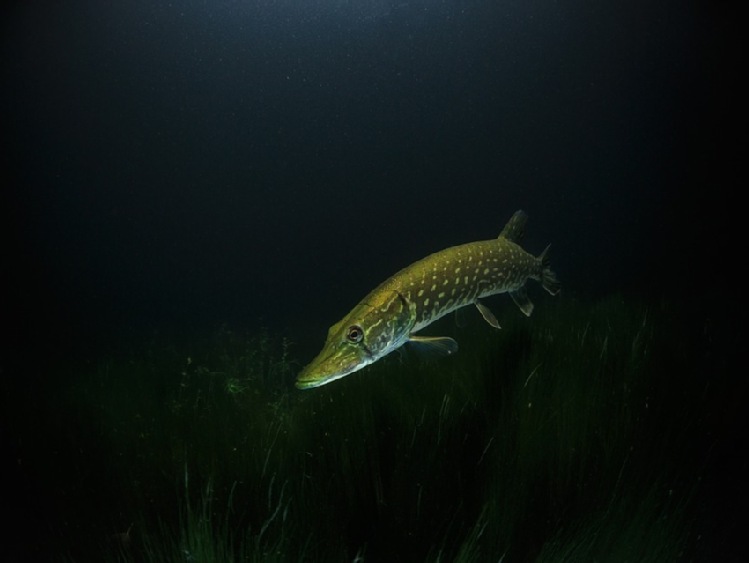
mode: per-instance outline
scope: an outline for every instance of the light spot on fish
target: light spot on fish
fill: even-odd
[[[459,274],[461,270],[461,268],[459,267],[457,267],[454,272],[455,274]]]
[[[422,297],[423,296],[425,292],[424,289],[420,289],[417,295],[418,297]]]
[[[424,306],[427,307],[429,305],[430,299],[428,298],[427,297],[424,301]]]

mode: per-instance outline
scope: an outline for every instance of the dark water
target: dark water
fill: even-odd
[[[13,3],[2,10],[2,100],[3,356],[3,408],[14,426],[34,411],[34,427],[59,423],[24,402],[46,404],[67,382],[68,372],[57,367],[130,352],[157,334],[189,340],[225,324],[247,331],[259,325],[290,335],[303,362],[319,349],[327,329],[376,284],[408,263],[447,246],[496,236],[516,208],[530,215],[524,247],[537,254],[549,243],[565,297],[591,302],[617,293],[653,305],[668,302],[698,334],[709,332],[718,381],[709,391],[727,399],[721,426],[703,430],[712,436],[705,461],[713,488],[699,498],[710,521],[707,553],[738,554],[736,514],[743,511],[742,488],[745,438],[728,434],[740,423],[735,396],[746,396],[746,383],[726,367],[741,338],[737,332],[743,304],[736,201],[739,113],[732,103],[739,75],[736,15],[729,4],[717,2],[387,1],[286,1]],[[22,465],[23,436],[12,427],[3,429],[7,459],[30,485],[6,516],[16,513],[18,533],[44,534],[62,517],[42,514],[46,499],[65,492],[33,480],[44,471]],[[23,547],[9,552],[22,561]]]

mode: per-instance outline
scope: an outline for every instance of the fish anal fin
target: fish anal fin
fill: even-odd
[[[484,319],[488,324],[495,328],[499,329],[501,328],[495,316],[487,306],[486,306],[477,299],[474,303]]]
[[[447,337],[438,337],[420,336],[410,335],[408,343],[414,345],[419,350],[435,356],[446,356],[454,354],[458,351],[458,344],[454,339]]]
[[[509,293],[512,298],[516,304],[520,309],[526,316],[531,316],[534,306],[530,299],[528,297],[525,287],[521,287],[520,289],[513,291]]]

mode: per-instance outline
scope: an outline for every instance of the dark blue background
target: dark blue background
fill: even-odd
[[[736,81],[732,11],[723,3],[538,1],[290,1],[282,2],[219,2],[19,3],[5,12],[2,29],[4,220],[4,317],[11,320],[17,342],[69,350],[162,328],[214,326],[223,322],[248,329],[260,323],[316,339],[374,285],[410,262],[446,246],[496,236],[511,213],[521,207],[530,215],[526,248],[535,254],[552,242],[553,261],[568,296],[592,297],[614,293],[681,300],[701,311],[738,271],[724,255],[731,239],[729,188],[738,184],[732,130],[739,125],[731,103]]]
[[[714,366],[703,387],[721,412],[694,413],[700,439],[713,444],[701,518],[716,545],[738,539],[730,553],[746,551],[739,520],[746,480],[743,400],[746,396],[743,210],[746,95],[738,85],[745,71],[740,35],[744,21],[727,1],[358,0],[41,2],[5,3],[0,20],[0,219],[1,415],[36,426],[58,422],[28,418],[67,386],[65,365],[97,361],[122,351],[131,354],[156,334],[196,340],[223,324],[251,333],[263,325],[290,337],[300,362],[312,357],[322,344],[327,329],[379,282],[415,260],[447,246],[495,236],[518,207],[531,216],[524,247],[535,254],[551,242],[553,264],[564,286],[560,299],[595,300],[618,293],[658,314],[664,304],[691,325],[684,332],[700,336],[694,365]],[[518,314],[510,300],[491,306],[498,317]],[[12,437],[2,459],[14,465],[20,439]],[[530,293],[539,308],[552,299],[534,286]],[[681,373],[664,374],[678,391]],[[45,489],[32,482],[28,489],[43,498]]]

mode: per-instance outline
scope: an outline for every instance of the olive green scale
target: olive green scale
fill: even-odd
[[[374,289],[343,319],[331,327],[324,349],[299,375],[296,386],[300,388],[316,387],[345,376],[370,364],[408,342],[419,344],[449,355],[457,350],[457,343],[450,337],[418,337],[415,333],[445,315],[464,306],[475,304],[487,323],[499,329],[496,317],[479,299],[507,291],[525,315],[531,315],[534,306],[526,294],[525,285],[528,279],[538,280],[552,296],[559,292],[559,283],[548,265],[548,246],[537,258],[524,250],[517,243],[522,237],[527,217],[522,211],[516,211],[497,239],[474,242],[448,248],[430,255],[401,270]]]

